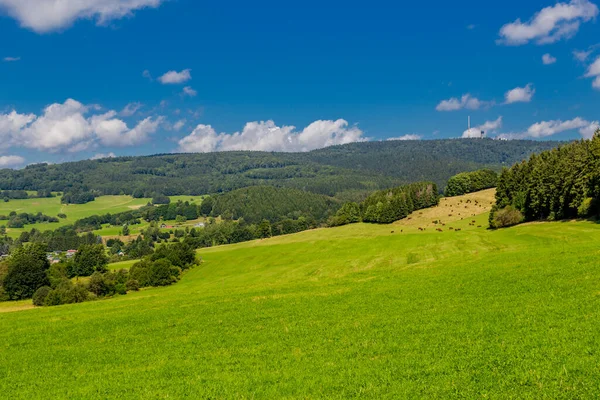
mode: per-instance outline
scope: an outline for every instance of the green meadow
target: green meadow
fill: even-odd
[[[527,224],[494,232],[479,226],[487,220],[487,208],[477,214],[457,199],[393,225],[356,224],[198,251],[204,263],[184,275],[180,282],[170,287],[145,290],[107,300],[48,308],[31,308],[30,302],[0,304],[0,344],[0,392],[5,399],[59,398],[405,398],[595,398],[600,392],[600,270],[598,266],[600,226],[588,221]],[[441,228],[431,228],[433,214],[451,219]]]
[[[147,204],[152,200],[147,198],[135,199],[130,196],[120,195],[118,196],[102,196],[87,204],[61,204],[60,197],[34,199],[12,200],[8,202],[0,202],[0,215],[8,215],[11,211],[31,213],[40,212],[47,215],[56,217],[59,213],[63,213],[68,217],[57,223],[41,223],[28,225],[20,229],[7,229],[7,235],[17,238],[24,231],[29,231],[34,228],[43,231],[56,229],[62,226],[69,225],[80,219],[94,215],[113,214],[137,209]],[[202,196],[171,196],[171,201],[175,203],[179,200],[198,203],[202,201]],[[121,228],[108,226],[97,233],[103,236],[118,236]],[[131,234],[136,234],[147,225],[131,226]]]

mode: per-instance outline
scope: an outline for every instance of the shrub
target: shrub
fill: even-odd
[[[495,211],[492,216],[491,221],[491,228],[502,228],[516,225],[520,223],[524,220],[523,214],[518,210],[510,206],[505,207],[505,208]]]
[[[67,217],[67,215],[63,213],[59,213],[58,215],[57,213],[58,218],[62,219],[66,219]]]
[[[79,283],[75,285],[69,280],[64,280],[59,286],[48,293],[45,300],[44,305],[49,306],[53,306],[85,302],[90,298],[90,295],[86,288],[83,284]]]
[[[149,268],[149,282],[151,286],[167,286],[175,282],[179,275],[178,268],[174,267],[168,259],[160,259],[152,263]]]
[[[105,279],[104,275],[99,272],[94,272],[92,275],[88,284],[88,290],[92,293],[99,297],[104,296],[110,294],[110,288]]]
[[[48,286],[44,286],[42,287],[41,287],[34,293],[33,298],[33,305],[36,306],[41,306],[45,305],[45,301],[48,295],[52,290],[52,288]]]
[[[140,285],[138,281],[133,279],[131,279],[127,281],[126,286],[126,290],[129,291],[139,291],[140,287]]]

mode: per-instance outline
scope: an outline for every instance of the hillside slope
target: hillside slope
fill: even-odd
[[[476,226],[487,220],[485,200],[494,195],[492,191],[454,198],[436,208],[415,213],[410,219],[393,225],[358,224],[203,250],[199,251],[205,263],[189,273],[175,286],[144,291],[105,301],[0,314],[0,390],[8,398],[97,398],[198,397],[287,398],[325,397],[414,398],[590,398],[600,392],[598,356],[600,345],[600,271],[596,266],[600,226],[589,222],[529,224],[494,232]],[[471,207],[476,198],[481,207],[470,209],[471,217],[447,216],[446,227],[453,225],[454,231],[423,226],[448,208]]]
[[[358,143],[332,147],[304,153],[230,152],[202,154],[173,154],[142,157],[125,157],[51,165],[41,164],[29,166],[22,170],[0,170],[0,189],[9,189],[67,191],[81,188],[95,190],[103,194],[133,194],[140,197],[152,197],[157,191],[167,195],[198,195],[228,191],[245,187],[263,185],[290,187],[331,196],[349,191],[371,192],[375,190],[418,181],[434,181],[442,191],[449,178],[457,173],[487,167],[499,169],[525,159],[531,154],[556,147],[560,142],[525,141],[463,140],[394,141]]]

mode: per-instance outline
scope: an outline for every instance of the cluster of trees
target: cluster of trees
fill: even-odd
[[[506,226],[504,221],[509,210],[512,217],[508,219],[510,225],[523,221],[568,219],[578,217],[583,218],[597,215],[600,196],[600,131],[590,140],[581,140],[532,156],[526,161],[521,162],[508,169],[503,170],[498,179],[495,205],[490,216],[490,226],[495,227]]]
[[[0,215],[0,221],[8,221],[7,226],[10,228],[22,228],[26,225],[46,222],[49,223],[56,223],[60,220],[56,217],[45,215],[40,212],[36,214],[28,213],[19,213],[12,211],[8,216],[4,215]]]
[[[487,167],[499,168],[519,161],[531,154],[555,147],[557,142],[474,140],[459,140],[370,142],[336,146],[304,153],[231,152],[215,154],[170,154],[147,157],[126,157],[98,160],[90,160],[54,165],[42,164],[32,165],[20,170],[0,170],[0,188],[14,190],[42,190],[67,193],[66,199],[76,203],[76,192],[90,193],[81,200],[91,200],[93,194],[128,194],[137,197],[152,198],[157,191],[166,196],[177,195],[197,195],[226,192],[240,188],[263,185],[301,189],[310,192],[334,196],[344,193],[351,193],[359,197],[344,200],[361,201],[360,194],[420,180],[430,180],[442,187],[451,176],[460,172]]]
[[[32,298],[36,306],[50,306],[83,302],[116,294],[125,294],[129,291],[149,286],[162,286],[169,285],[177,281],[183,272],[197,264],[196,256],[193,248],[184,243],[178,243],[160,246],[153,253],[134,265],[130,271],[124,270],[112,272],[107,269],[108,259],[102,245],[87,245],[80,247],[75,257],[68,261],[50,265],[43,244],[37,243],[17,248],[5,263],[0,264],[0,300],[18,300]],[[73,277],[90,277],[87,283],[73,282]]]
[[[84,191],[79,191],[65,192],[61,198],[61,203],[66,204],[85,204],[94,201],[100,194],[96,192],[83,190]]]
[[[498,179],[498,175],[495,171],[488,169],[484,169],[475,171],[460,173],[450,178],[446,186],[445,192],[445,196],[449,197],[458,196],[483,190],[495,187]]]
[[[55,230],[41,231],[34,228],[29,231],[24,232],[16,239],[6,236],[0,236],[0,255],[10,254],[13,249],[21,247],[24,243],[43,244],[45,251],[65,251],[78,248],[83,245],[97,244],[102,242],[102,238],[90,232],[81,235],[70,226],[64,226]]]
[[[420,182],[387,190],[379,191],[372,194],[361,204],[362,218],[364,222],[380,223],[384,224],[393,222],[404,218],[414,211],[439,204],[439,196],[436,184],[428,182]]]

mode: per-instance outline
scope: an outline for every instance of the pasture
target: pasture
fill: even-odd
[[[7,215],[13,211],[20,213],[40,213],[55,217],[60,213],[66,214],[67,219],[60,219],[58,223],[42,223],[27,225],[23,228],[7,228],[7,234],[15,238],[25,231],[29,231],[34,228],[43,231],[56,229],[62,226],[69,225],[80,219],[94,215],[113,214],[137,209],[147,204],[152,200],[147,198],[135,199],[130,196],[122,195],[118,196],[102,196],[87,204],[61,204],[60,197],[34,199],[12,200],[8,202],[0,202],[0,215]],[[108,226],[97,233],[102,236],[118,236],[121,228]],[[203,196],[172,196],[170,201],[175,202],[179,200],[200,203]],[[137,234],[148,225],[131,226],[132,236]],[[0,221],[1,226],[9,221]]]
[[[203,264],[188,273],[175,286],[146,290],[102,301],[0,314],[0,391],[10,399],[57,398],[311,398],[591,398],[600,393],[600,336],[600,271],[598,264],[600,226],[591,222],[535,223],[494,232],[477,226],[487,220],[486,208],[474,217],[452,215],[444,209],[481,194],[460,197],[393,225],[358,224],[200,250]],[[439,217],[455,230],[435,231]],[[0,310],[11,311],[20,305],[7,303]]]

